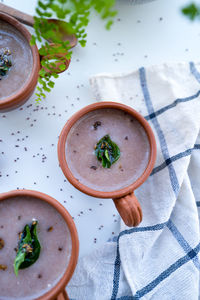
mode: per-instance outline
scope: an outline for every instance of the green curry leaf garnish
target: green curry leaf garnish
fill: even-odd
[[[14,263],[14,271],[16,275],[17,277],[19,269],[23,269],[28,267],[35,263],[39,257],[41,248],[40,243],[37,236],[37,227],[38,221],[34,221],[30,224],[25,225],[24,229],[22,233],[20,233],[20,240],[18,244],[18,249],[16,257]]]
[[[120,155],[120,150],[116,143],[114,143],[111,139],[109,135],[105,135],[97,144],[95,148],[95,154],[97,158],[102,164],[103,167],[106,168],[110,168],[112,164],[116,162],[119,159]]]
[[[7,72],[10,68],[12,65],[10,58],[11,53],[9,49],[0,49],[0,79],[1,81],[1,76],[5,76]]]

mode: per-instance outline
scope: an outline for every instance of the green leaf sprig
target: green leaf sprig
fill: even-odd
[[[112,164],[116,162],[119,159],[120,155],[120,150],[116,143],[114,143],[111,139],[109,135],[106,135],[96,144],[95,149],[95,154],[97,158],[102,164],[103,167],[106,168],[110,168]]]
[[[89,22],[92,9],[98,13],[102,19],[106,21],[106,29],[110,28],[117,13],[113,8],[115,4],[115,0],[38,0],[36,10],[36,15],[34,18],[34,27],[35,33],[32,37],[31,41],[31,45],[34,45],[37,41],[41,43],[41,48],[39,51],[42,56],[45,57],[51,52],[51,61],[45,58],[41,60],[42,68],[39,73],[39,83],[36,94],[37,98],[35,102],[39,103],[42,99],[46,97],[46,92],[50,92],[55,83],[52,81],[60,76],[56,72],[52,72],[52,69],[58,61],[62,63],[60,65],[61,71],[64,67],[64,59],[70,59],[72,54],[70,47],[69,41],[63,41],[62,37],[59,33],[59,27],[57,24],[49,22],[47,18],[56,18],[60,20],[64,20],[68,23],[63,25],[63,31],[67,32],[70,34],[74,34],[83,48],[86,44],[86,36],[87,38],[86,28]],[[50,40],[58,46],[56,47],[51,47],[44,39]],[[63,57],[58,57],[57,53],[65,55]],[[51,68],[51,74],[49,71]]]
[[[14,271],[16,275],[17,277],[19,269],[23,269],[28,267],[35,263],[39,257],[41,248],[40,243],[37,236],[37,227],[38,221],[34,221],[30,224],[26,224],[23,231],[20,235],[20,240],[18,244],[18,249],[15,260],[14,261]]]
[[[7,72],[10,68],[12,65],[12,61],[11,63],[10,57],[11,53],[9,49],[2,49],[0,52],[0,79],[1,81],[1,76],[5,76]]]
[[[198,18],[200,19],[200,6],[195,4],[196,3],[191,3],[189,4],[183,8],[182,9],[182,13],[186,16],[191,20],[193,21],[194,20]]]

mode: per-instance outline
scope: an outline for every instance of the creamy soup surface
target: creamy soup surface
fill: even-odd
[[[5,76],[1,77],[0,84],[0,101],[7,97],[11,96],[24,86],[29,78],[31,73],[33,64],[33,60],[31,48],[28,42],[25,38],[16,28],[12,26],[8,23],[0,20],[0,50],[5,49],[9,49],[11,53],[10,60],[11,58],[12,65],[11,67]]]
[[[71,237],[67,225],[61,215],[51,206],[47,203],[36,198],[30,197],[17,197],[6,200],[0,201],[0,238],[4,240],[4,247],[0,251],[0,264],[6,266],[7,270],[0,270],[0,300],[26,300],[35,299],[44,294],[54,286],[55,286],[65,272],[68,265],[71,253]],[[39,239],[41,246],[41,251],[38,260],[31,266],[25,269],[20,269],[17,278],[15,275],[13,267],[13,263],[16,256],[16,249],[19,239],[18,234],[23,230],[25,225],[31,223],[33,219],[38,219],[38,225],[37,230]]]
[[[86,114],[74,124],[69,133],[66,142],[66,161],[73,175],[84,185],[98,191],[102,191],[106,192],[115,191],[128,186],[138,179],[145,170],[148,164],[150,151],[150,147],[148,138],[144,129],[140,123],[135,118],[121,110],[115,109],[99,109]],[[98,141],[107,134],[110,136],[111,140],[117,144],[121,153],[120,159],[109,168],[103,168],[100,161],[96,159],[94,148]],[[98,121],[100,125],[95,128],[94,124]]]

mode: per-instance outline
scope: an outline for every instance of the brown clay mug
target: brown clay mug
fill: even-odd
[[[33,93],[37,84],[40,68],[41,70],[41,60],[45,58],[47,59],[51,59],[51,55],[48,55],[44,57],[42,57],[39,53],[36,45],[32,45],[34,46],[30,46],[31,52],[32,52],[33,64],[30,76],[26,83],[12,95],[2,99],[0,102],[0,112],[7,111],[14,109],[20,106],[26,102],[30,97]],[[8,23],[20,32],[25,38],[28,42],[29,45],[31,39],[31,35],[25,26],[24,26],[18,21],[14,18],[4,13],[0,12],[0,20],[4,21]],[[70,61],[70,60],[65,59],[63,53],[62,55],[58,55],[58,57],[62,56],[64,58],[65,64],[65,69],[61,71],[59,68],[60,63],[57,63],[55,68],[53,68],[53,72],[60,73],[65,71],[69,67]],[[51,44],[52,48],[55,45]]]
[[[38,298],[36,300],[70,300],[65,290],[65,288],[72,276],[76,266],[78,258],[79,248],[79,243],[77,231],[73,220],[71,216],[68,212],[58,201],[51,197],[43,193],[31,190],[14,190],[9,192],[0,194],[0,201],[5,201],[12,198],[17,197],[33,197],[50,204],[53,208],[57,210],[62,217],[66,223],[70,233],[71,239],[71,252],[69,262],[67,267],[63,275],[56,285],[46,293]]]
[[[120,103],[112,102],[101,102],[89,105],[80,110],[71,117],[65,125],[59,137],[58,148],[58,157],[61,168],[64,174],[71,184],[79,190],[91,196],[102,198],[112,198],[117,209],[123,220],[126,225],[131,227],[136,226],[142,221],[142,212],[141,207],[134,193],[135,189],[137,189],[147,179],[151,172],[153,168],[155,162],[156,156],[156,143],[154,135],[152,130],[150,126],[146,120],[136,111],[130,107]],[[134,117],[142,126],[148,138],[150,149],[149,160],[145,170],[141,176],[135,181],[131,184],[121,189],[110,192],[105,192],[92,189],[84,185],[78,181],[72,173],[67,163],[66,156],[66,141],[71,128],[76,122],[86,114],[93,111],[100,109],[106,109],[104,108],[114,109],[118,109],[123,111]]]

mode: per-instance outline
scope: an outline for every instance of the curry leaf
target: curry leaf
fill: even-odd
[[[10,58],[11,53],[9,49],[5,48],[6,49],[1,49],[0,54],[0,79],[1,81],[1,76],[5,76],[7,72],[10,68],[12,65]]]
[[[41,248],[40,243],[37,236],[37,227],[38,221],[34,221],[30,224],[25,225],[23,232],[20,235],[20,240],[18,244],[18,249],[16,257],[14,263],[14,271],[16,275],[17,277],[19,269],[23,269],[28,267],[35,263],[39,257]]]
[[[111,139],[109,135],[105,135],[97,144],[95,148],[95,154],[98,160],[101,161],[103,167],[106,168],[110,168],[112,164],[116,162],[119,159],[120,155],[120,150],[116,143],[114,143]]]

